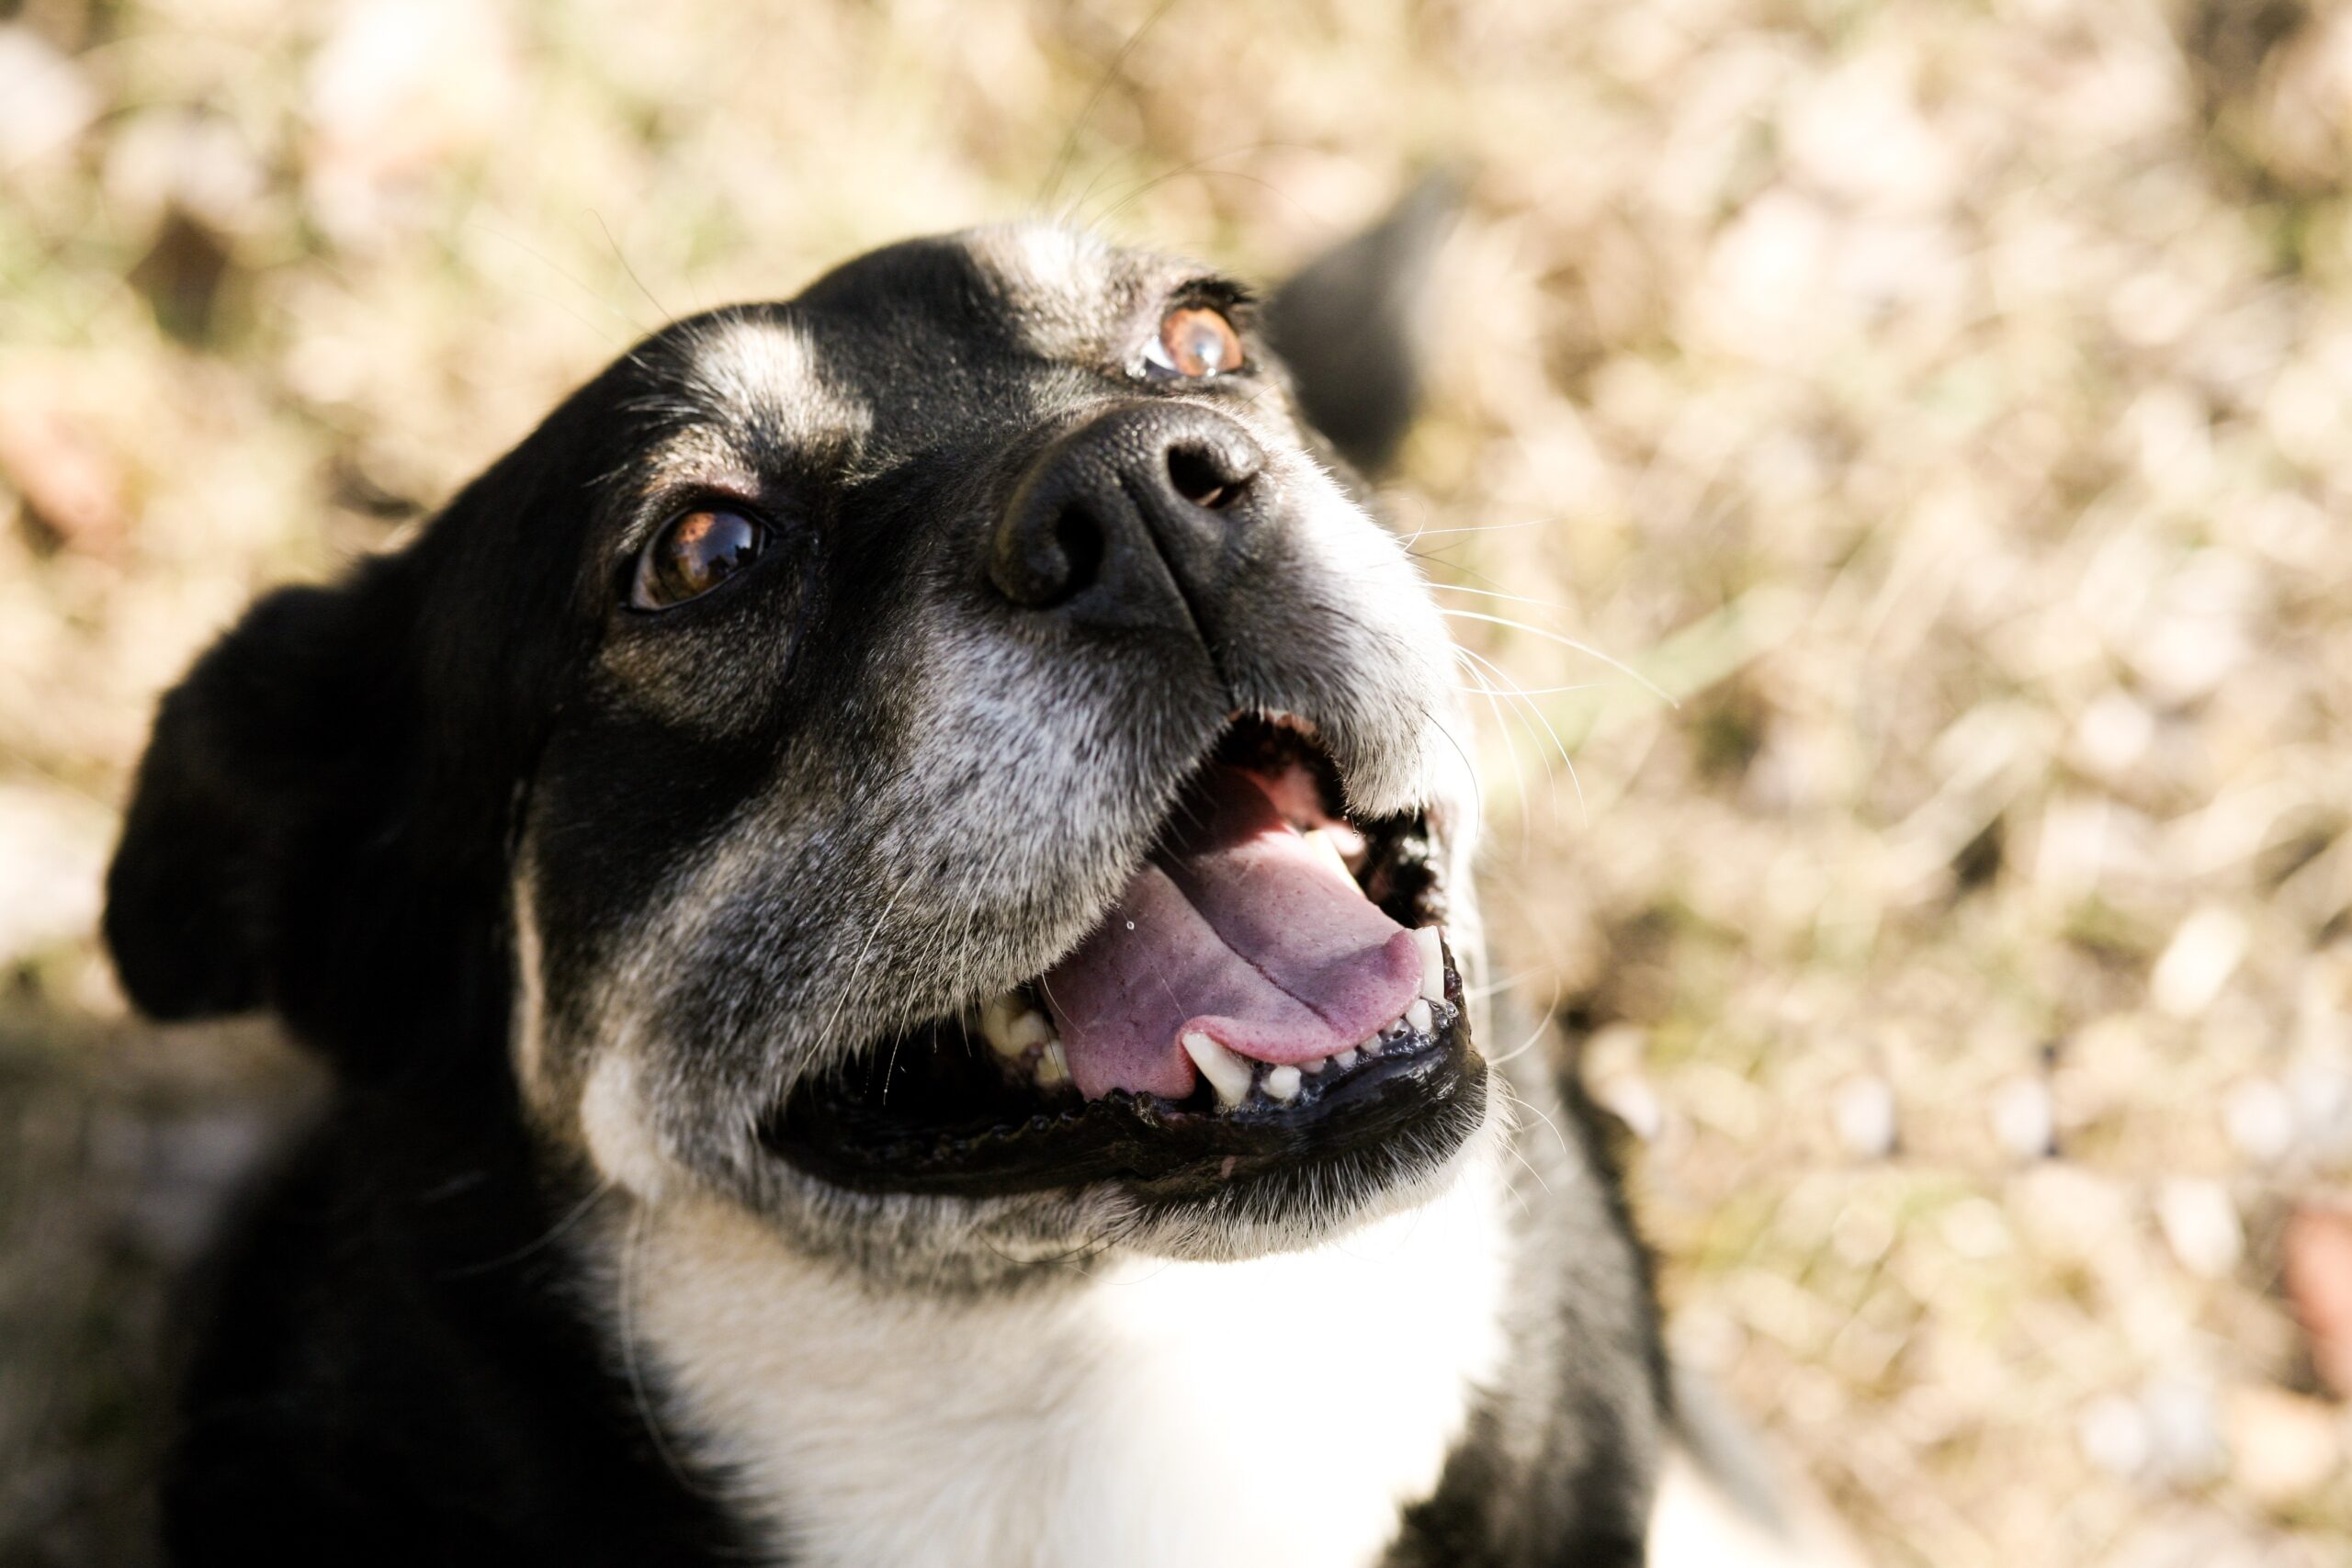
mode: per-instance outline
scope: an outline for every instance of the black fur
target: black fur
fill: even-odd
[[[662,1447],[640,1411],[625,1367],[613,1366],[578,1304],[562,1238],[577,1207],[552,1202],[501,1075],[442,1068],[393,1091],[353,1088],[271,1181],[222,1264],[164,1487],[165,1549],[175,1563],[334,1562],[409,1568],[420,1563],[646,1564],[730,1562],[749,1557],[751,1544],[714,1500],[719,1477],[695,1473]]]
[[[614,475],[682,424],[702,322],[670,329],[577,392],[401,553],[368,562],[340,585],[274,593],[203,658],[162,706],[110,878],[106,932],[133,1000],[162,1018],[267,1007],[334,1062],[342,1086],[320,1130],[266,1189],[226,1263],[166,1492],[167,1536],[175,1562],[685,1563],[741,1560],[752,1541],[722,1502],[725,1478],[685,1469],[594,1323],[566,1235],[601,1199],[580,1164],[533,1132],[508,1058],[514,992],[509,884],[521,835],[536,835],[547,949],[584,964],[616,940],[612,911],[634,907],[775,768],[815,754],[853,760],[834,786],[855,793],[886,755],[893,694],[865,683],[893,635],[892,605],[947,547],[914,525],[973,485],[974,450],[1043,450],[1080,405],[1067,378],[1018,367],[1002,305],[956,246],[924,242],[873,256],[812,288],[796,309],[824,320],[841,367],[920,365],[922,393],[883,409],[873,445],[904,458],[849,488],[752,419],[733,434],[780,488],[854,500],[872,523],[856,547],[813,559],[794,592],[717,596],[678,613],[726,628],[733,703],[706,710],[691,680],[668,713],[615,697],[613,662],[670,658],[612,609],[614,547],[675,498],[632,491]],[[1562,1134],[1523,1140],[1555,1188],[1517,1281],[1532,1310],[1510,1385],[1483,1407],[1435,1496],[1408,1514],[1394,1562],[1520,1567],[1637,1563],[1666,1402],[1650,1286],[1592,1111],[1569,1085],[1524,1084]],[[1433,220],[1424,210],[1278,296],[1279,338],[1344,451],[1374,462],[1394,447],[1412,384],[1398,335],[1410,327],[1376,261]],[[1167,691],[1209,674],[1197,627],[1175,624],[1150,652]],[[683,977],[675,1006],[721,1041],[733,995]]]

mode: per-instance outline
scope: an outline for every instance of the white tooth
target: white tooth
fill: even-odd
[[[1214,1089],[1221,1107],[1229,1108],[1239,1103],[1250,1089],[1251,1075],[1249,1066],[1215,1039],[1199,1032],[1186,1032],[1181,1038],[1182,1045]]]
[[[1069,1082],[1069,1072],[1064,1047],[1058,1040],[1046,1042],[1039,1056],[1035,1071],[1035,1081],[1042,1087],[1056,1088]]]
[[[1021,1026],[1025,1015],[1032,1015],[1027,1004],[1015,991],[1006,991],[990,999],[982,1009],[980,1022],[981,1031],[993,1051],[1007,1056],[1019,1056],[1034,1043]]]
[[[1265,1093],[1276,1100],[1286,1101],[1295,1098],[1299,1091],[1302,1080],[1300,1069],[1295,1066],[1277,1066],[1267,1073],[1261,1086]]]
[[[1329,1057],[1318,1057],[1304,1063],[1300,1064],[1300,1070],[1307,1077],[1317,1076],[1325,1070],[1329,1061]]]
[[[1408,1008],[1405,1015],[1405,1021],[1414,1032],[1428,1036],[1432,1031],[1432,1015],[1428,1000],[1417,999]]]
[[[1007,1058],[1020,1058],[1035,1048],[1050,1043],[1057,1037],[1051,1018],[1030,1004],[1018,991],[1006,991],[989,1000],[980,1010],[980,1031],[992,1050]]]
[[[1435,925],[1416,930],[1413,934],[1421,963],[1421,983],[1419,996],[1431,1002],[1444,1000],[1444,959],[1440,928]]]
[[[1342,1071],[1352,1068],[1359,1059],[1359,1051],[1352,1047],[1333,1055],[1330,1059]]]
[[[1325,829],[1317,829],[1306,832],[1304,838],[1311,852],[1344,883],[1351,886],[1356,886],[1354,875],[1349,869],[1338,845],[1331,834]]]

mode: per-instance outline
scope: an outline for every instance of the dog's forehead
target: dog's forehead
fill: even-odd
[[[796,302],[820,321],[854,326],[885,325],[909,336],[957,338],[1008,346],[1047,359],[1079,358],[1099,350],[1105,336],[1125,327],[1140,302],[1178,277],[1203,270],[1177,260],[1114,246],[1088,232],[1039,223],[988,226],[888,246],[852,260],[818,280]]]
[[[1042,223],[998,225],[888,246],[845,263],[781,305],[741,308],[682,326],[678,343],[692,390],[727,406],[832,401],[884,395],[894,380],[923,378],[1004,355],[1051,363],[1094,363],[1121,357],[1148,304],[1183,282],[1210,276],[1204,268],[1177,259],[1116,247],[1085,232]]]
[[[1085,232],[1041,224],[1017,224],[975,230],[956,237],[980,273],[993,285],[1008,318],[1021,329],[1029,350],[1047,358],[1076,358],[1100,350],[1104,337],[1127,326],[1139,300],[1190,268],[1167,258],[1115,248]]]
[[[998,400],[1023,374],[1072,367],[1101,368],[1130,358],[1153,301],[1207,271],[1182,261],[1114,246],[1084,232],[1035,222],[989,227],[884,247],[839,266],[794,299],[779,304],[734,308],[680,324],[667,334],[673,395],[653,398],[677,414],[655,468],[692,467],[712,475],[758,466],[761,455],[786,451],[845,457],[904,423],[923,430],[948,410],[1013,406]]]

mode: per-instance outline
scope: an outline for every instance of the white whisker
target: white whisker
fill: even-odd
[[[1588,644],[1520,621],[1475,611],[1441,606],[1438,613],[1452,618],[1479,621],[1515,629],[1546,639],[1600,660],[1636,682],[1669,706],[1679,707],[1679,704],[1664,688],[1632,666]]]
[[[1570,778],[1578,801],[1580,815],[1589,822],[1589,808],[1575,765],[1562,739],[1540,706],[1517,688],[1517,682],[1497,664],[1473,650],[1457,646],[1456,650],[1505,682],[1510,693],[1518,696],[1521,705],[1543,726]],[[1556,817],[1556,797],[1555,790],[1555,811]]]
[[[1510,1051],[1500,1055],[1489,1058],[1489,1066],[1499,1066],[1516,1059],[1533,1047],[1544,1036],[1549,1027],[1549,1021],[1558,1007],[1560,982],[1555,978],[1552,995],[1545,1008],[1538,1016],[1538,1021],[1527,1038]]]
[[[1568,607],[1556,603],[1496,590],[1476,589],[1461,584],[1442,581],[1431,581],[1430,586],[1435,589],[1511,602],[1567,615],[1571,613]]]
[[[1474,667],[1464,664],[1465,671],[1471,673],[1474,680],[1481,680],[1481,689],[1496,716],[1497,731],[1510,759],[1514,782],[1522,791],[1526,774],[1510,737],[1509,722],[1501,706],[1499,694],[1484,684]],[[1520,820],[1524,843],[1529,830],[1523,815]],[[1468,651],[1456,645],[1450,649],[1459,657]]]
[[[1507,994],[1533,975],[1535,971],[1526,971],[1504,979],[1491,982],[1482,986],[1465,988],[1465,996],[1476,998],[1486,998]]]
[[[1514,684],[1514,690],[1519,694],[1528,696],[1571,694],[1578,692],[1602,689],[1608,682],[1589,682],[1560,685],[1529,688]],[[1484,687],[1458,687],[1455,689],[1469,693],[1484,692]]]
[[[1552,519],[1539,518],[1510,523],[1462,525],[1436,528],[1420,528],[1405,536],[1408,545],[1423,538],[1447,535],[1462,535],[1521,529],[1546,525]]]
[[[1563,1158],[1572,1157],[1567,1141],[1549,1116],[1513,1089],[1505,1078],[1494,1077],[1489,1080],[1498,1085],[1514,1103],[1535,1116],[1551,1133]]]

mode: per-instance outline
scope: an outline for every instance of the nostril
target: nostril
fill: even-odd
[[[1102,529],[1096,518],[1081,502],[1065,506],[1056,517],[1052,534],[1064,561],[1064,574],[1056,599],[1068,597],[1092,582],[1100,570],[1104,551]]]
[[[1031,459],[987,536],[985,575],[1001,598],[1023,612],[1068,612],[1078,622],[1161,619],[1168,606],[1159,602],[1171,583],[1181,594],[1215,591],[1238,563],[1247,561],[1279,498],[1266,490],[1269,456],[1241,425],[1211,409],[1152,400],[1106,412],[1065,432]]]
[[[1189,446],[1175,446],[1169,451],[1167,463],[1170,479],[1178,492],[1195,504],[1214,511],[1229,503],[1238,496],[1247,479],[1229,479],[1223,467],[1204,450]]]
[[[996,532],[989,570],[990,580],[1006,599],[1023,609],[1050,610],[1089,589],[1102,570],[1109,547],[1103,517],[1086,496],[1052,492],[1037,494],[1034,485],[1014,502]]]

